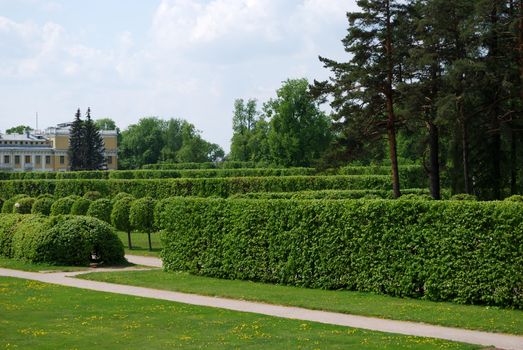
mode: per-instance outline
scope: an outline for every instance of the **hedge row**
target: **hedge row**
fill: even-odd
[[[171,163],[149,164],[142,167],[144,169],[169,170],[196,169],[227,169],[250,168],[269,168],[273,166],[272,164],[265,162],[252,162],[228,161],[223,162],[214,162],[192,163]]]
[[[95,255],[96,261],[108,264],[115,264],[125,262],[123,245],[111,227],[107,224],[94,218],[75,216],[61,216],[49,218],[37,215],[0,214],[0,255],[7,257],[38,263],[45,263],[65,265],[87,265]]]
[[[253,177],[202,179],[184,179],[118,180],[113,179],[107,180],[17,180],[0,181],[0,198],[9,198],[19,194],[24,194],[34,197],[46,193],[53,194],[56,198],[65,197],[72,194],[82,195],[89,191],[98,191],[104,196],[111,196],[121,192],[127,192],[138,198],[148,196],[155,198],[164,198],[176,196],[191,196],[208,197],[213,196],[228,197],[232,194],[254,192],[290,192],[311,190],[340,189],[363,189],[386,190],[390,189],[390,180],[388,176],[290,176],[286,177]]]
[[[316,172],[313,168],[245,168],[241,169],[206,169],[184,170],[127,170],[105,171],[87,171],[65,172],[0,172],[0,180],[18,180],[41,179],[144,179],[167,178],[210,178],[233,177],[284,176],[289,176],[312,175]]]
[[[156,221],[162,232],[164,269],[176,271],[180,270],[212,277],[258,281],[316,288],[341,289],[388,294],[393,296],[423,298],[429,300],[523,308],[523,205],[509,202],[464,202],[363,200],[331,201],[247,200],[199,199],[175,198],[162,201],[156,207]]]
[[[351,199],[359,199],[363,198],[370,199],[393,199],[393,192],[386,190],[321,190],[319,191],[282,192],[257,192],[233,195],[231,198],[238,199],[299,199],[303,200],[320,199],[338,200]],[[412,198],[416,196],[420,198],[431,199],[429,190],[425,189],[416,188],[414,189],[403,189],[401,198],[406,199]],[[448,199],[452,197],[449,190],[442,190],[442,199]]]

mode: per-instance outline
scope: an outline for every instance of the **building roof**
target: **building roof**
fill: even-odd
[[[47,139],[42,135],[37,135],[29,133],[21,134],[4,134],[0,133],[0,140],[5,141],[46,141]]]

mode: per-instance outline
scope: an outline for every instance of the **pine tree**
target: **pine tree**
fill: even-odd
[[[396,133],[398,125],[395,109],[397,93],[396,88],[397,84],[402,81],[402,62],[405,58],[406,51],[399,45],[402,34],[398,32],[403,28],[401,24],[405,9],[399,0],[360,0],[356,2],[362,11],[347,14],[350,23],[347,36],[343,40],[345,51],[352,56],[348,63],[340,63],[320,56],[323,65],[334,73],[334,77],[328,82],[316,82],[314,89],[316,95],[322,93],[333,96],[332,106],[334,113],[335,125],[342,128],[338,133],[359,137],[362,144],[371,138],[377,140],[386,134],[388,142],[391,167],[393,192],[395,197],[401,196],[397,156]],[[347,127],[354,130],[346,131]]]
[[[79,108],[76,113],[74,122],[72,124],[70,133],[69,146],[68,154],[70,162],[70,167],[72,171],[84,170],[85,149],[84,140],[84,123],[81,119],[81,113]]]
[[[90,107],[87,112],[86,119],[84,123],[85,147],[86,152],[85,157],[85,170],[101,170],[106,169],[106,161],[104,155],[105,151],[103,139],[98,128],[92,120],[90,114]]]

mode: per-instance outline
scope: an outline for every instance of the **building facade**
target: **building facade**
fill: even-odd
[[[49,128],[42,132],[19,134],[0,134],[0,170],[17,171],[66,171],[70,169],[68,156],[70,127],[70,122]],[[100,132],[104,142],[106,162],[108,170],[117,170],[118,156],[117,134],[116,130],[105,130]]]

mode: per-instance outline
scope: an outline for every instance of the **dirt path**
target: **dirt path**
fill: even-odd
[[[501,349],[512,350],[523,350],[523,337],[511,335],[459,329],[412,322],[398,321],[330,312],[310,310],[302,308],[271,305],[262,303],[196,295],[169,291],[92,281],[73,278],[78,275],[92,272],[123,271],[137,268],[94,269],[87,271],[48,273],[27,272],[0,268],[0,276],[20,278],[76,288],[171,301],[188,304],[232,310],[236,311],[254,313],[284,318],[316,322],[393,333],[416,336],[436,338],[487,346],[494,346]],[[142,265],[153,264],[157,267],[159,259],[136,257],[130,256],[128,261]]]

